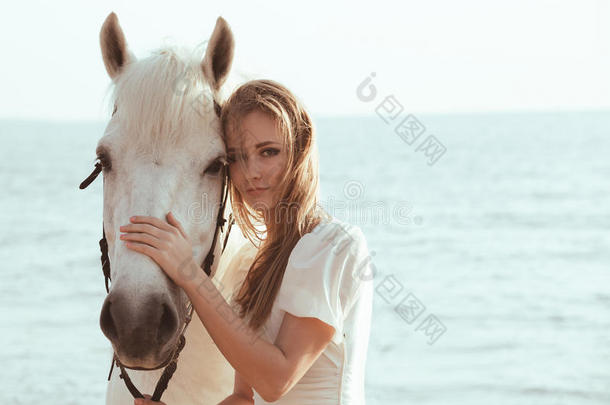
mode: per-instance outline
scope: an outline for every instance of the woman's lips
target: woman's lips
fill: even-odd
[[[269,188],[254,188],[256,189],[251,189],[247,190],[247,193],[254,196],[257,196],[261,194],[266,190]]]

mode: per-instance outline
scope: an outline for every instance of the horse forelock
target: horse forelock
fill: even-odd
[[[203,74],[200,55],[186,50],[168,47],[155,50],[150,57],[130,63],[115,81],[111,102],[118,107],[116,112],[121,132],[129,137],[129,144],[158,158],[165,151],[170,151],[181,145],[188,145],[191,137],[202,136],[202,132],[218,131],[217,120],[214,112],[212,91]]]

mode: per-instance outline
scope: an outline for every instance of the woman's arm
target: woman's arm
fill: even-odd
[[[258,337],[233,310],[207,275],[200,270],[193,260],[189,265],[191,269],[190,279],[181,285],[189,297],[196,312],[213,340],[223,355],[249,387],[254,388],[260,396],[268,402],[274,402],[290,390],[311,366],[330,341],[334,332],[333,327],[315,318],[299,318],[286,313],[277,338],[273,344]]]
[[[224,299],[211,280],[194,261],[192,255],[192,246],[181,225],[170,212],[167,216],[168,222],[149,216],[135,216],[130,219],[131,224],[120,227],[120,231],[128,232],[119,238],[127,242],[126,247],[151,257],[176,284],[185,290],[191,301],[196,312],[216,345],[227,360],[246,382],[251,387],[267,402],[274,402],[291,389],[311,366],[330,341],[334,333],[334,327],[314,317],[296,317],[286,312],[276,340],[273,344],[259,338],[254,333]]]
[[[253,391],[251,387],[241,377],[237,371],[235,373],[234,392],[228,397],[217,405],[250,405],[254,404]]]
[[[254,404],[254,403],[253,399],[248,399],[237,394],[231,394],[231,395],[216,405],[250,405]]]

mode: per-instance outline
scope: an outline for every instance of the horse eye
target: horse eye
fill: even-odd
[[[221,159],[217,159],[209,165],[204,172],[204,174],[218,174],[223,167],[225,163]]]
[[[109,158],[104,154],[98,154],[97,158],[102,166],[103,169],[106,170],[110,170],[111,168],[111,163]]]

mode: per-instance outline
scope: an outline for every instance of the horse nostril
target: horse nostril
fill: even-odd
[[[179,325],[178,313],[169,298],[161,294],[151,294],[144,297],[145,302],[134,308],[135,305],[129,302],[130,296],[113,291],[105,299],[100,316],[100,325],[103,333],[112,343],[117,353],[122,353],[135,358],[142,358],[146,356],[163,354],[176,337]]]
[[[163,345],[169,341],[177,332],[178,321],[177,316],[175,313],[167,303],[162,303],[162,311],[158,328],[157,333],[157,340],[159,344]]]
[[[100,325],[103,332],[110,341],[118,341],[118,334],[114,320],[112,316],[111,309],[111,300],[107,299],[104,304],[100,316]]]

